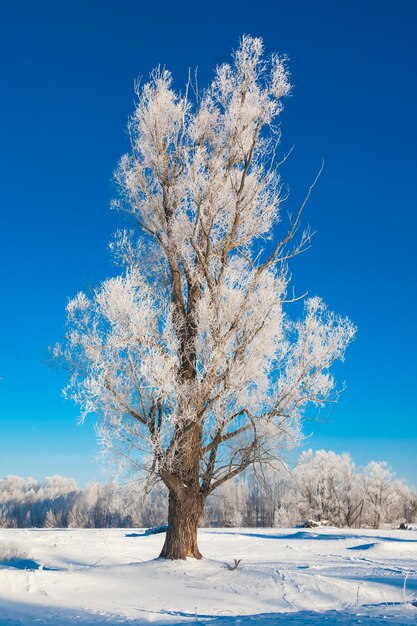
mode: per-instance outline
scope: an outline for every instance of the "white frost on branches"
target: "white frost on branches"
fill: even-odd
[[[281,238],[277,238],[282,193],[275,153],[281,137],[275,122],[282,109],[282,98],[291,91],[285,60],[277,56],[264,60],[262,40],[244,36],[231,64],[218,66],[211,86],[202,94],[190,83],[183,95],[174,91],[170,72],[159,69],[153,72],[148,83],[137,87],[138,104],[129,124],[132,152],[121,159],[116,175],[121,195],[115,206],[131,215],[140,232],[119,231],[111,244],[117,262],[125,268],[120,276],[104,281],[90,297],[80,292],[67,306],[68,328],[65,345],[55,347],[55,354],[63,358],[72,375],[65,393],[81,405],[82,414],[95,413],[101,416],[100,435],[102,443],[132,463],[160,475],[181,474],[177,465],[186,445],[191,445],[185,434],[195,427],[192,445],[198,447],[201,488],[208,493],[252,463],[277,457],[280,449],[299,440],[301,419],[308,404],[319,406],[336,399],[335,383],[328,369],[336,359],[341,359],[356,330],[348,319],[330,313],[320,298],[306,300],[303,318],[293,323],[285,310],[289,278],[287,261],[308,247],[311,231],[298,232],[302,207]]]

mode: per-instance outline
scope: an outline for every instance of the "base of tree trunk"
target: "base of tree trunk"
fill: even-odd
[[[165,542],[159,558],[165,558],[173,560],[180,559],[185,559],[189,557],[201,559],[202,555],[199,550],[197,537],[198,525],[203,509],[203,502],[199,496],[190,497],[191,494],[184,493],[184,498],[179,498],[170,493],[169,498],[168,525]]]

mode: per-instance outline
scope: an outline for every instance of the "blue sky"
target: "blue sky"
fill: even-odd
[[[372,459],[389,461],[398,475],[417,485],[416,247],[417,97],[417,47],[416,43],[417,5],[414,0],[391,2],[257,1],[169,2],[147,3],[136,0],[2,3],[0,14],[1,93],[0,286],[0,476],[11,473],[41,477],[55,473],[74,476],[81,484],[104,476],[97,454],[92,418],[83,426],[77,426],[77,408],[61,398],[60,391],[66,377],[47,368],[47,347],[62,336],[67,298],[114,273],[106,244],[115,228],[123,225],[123,218],[108,209],[114,190],[111,177],[120,155],[129,148],[124,127],[134,104],[133,81],[161,63],[173,71],[178,88],[185,82],[189,66],[199,68],[200,85],[209,81],[214,65],[227,59],[243,33],[263,36],[267,50],[288,53],[294,88],[282,116],[283,150],[296,146],[281,172],[292,191],[287,210],[294,210],[325,157],[325,169],[304,218],[318,231],[312,249],[291,266],[297,291],[321,295],[333,310],[348,315],[359,327],[358,334],[337,374],[348,386],[332,413],[306,426],[310,447],[350,451],[359,466]]]

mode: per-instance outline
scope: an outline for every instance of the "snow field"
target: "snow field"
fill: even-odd
[[[44,529],[0,530],[0,626],[91,624],[197,624],[268,624],[361,624],[417,624],[417,607],[412,604],[417,598],[417,531],[345,530],[325,528],[313,529],[243,529],[204,529],[200,531],[200,548],[205,557],[202,561],[171,562],[157,559],[165,535],[142,535],[142,530],[110,529]],[[231,572],[227,567],[236,559],[243,559],[237,570]]]

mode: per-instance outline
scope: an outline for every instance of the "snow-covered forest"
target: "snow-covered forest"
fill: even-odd
[[[401,480],[397,480],[385,462],[371,462],[364,468],[357,469],[348,454],[338,455],[331,451],[318,451],[314,453],[310,449],[301,455],[294,469],[265,467],[252,469],[239,479],[226,483],[209,498],[202,524],[208,526],[289,527],[308,520],[323,521],[339,527],[367,527],[378,528],[383,524],[396,525],[417,521],[417,494]],[[167,491],[164,485],[156,484],[148,493],[147,484],[135,481],[125,484],[92,482],[84,489],[78,488],[75,480],[58,476],[48,477],[42,482],[29,478],[9,476],[0,481],[0,527],[12,528],[33,527],[63,527],[86,528],[121,527],[152,527],[166,522]]]

